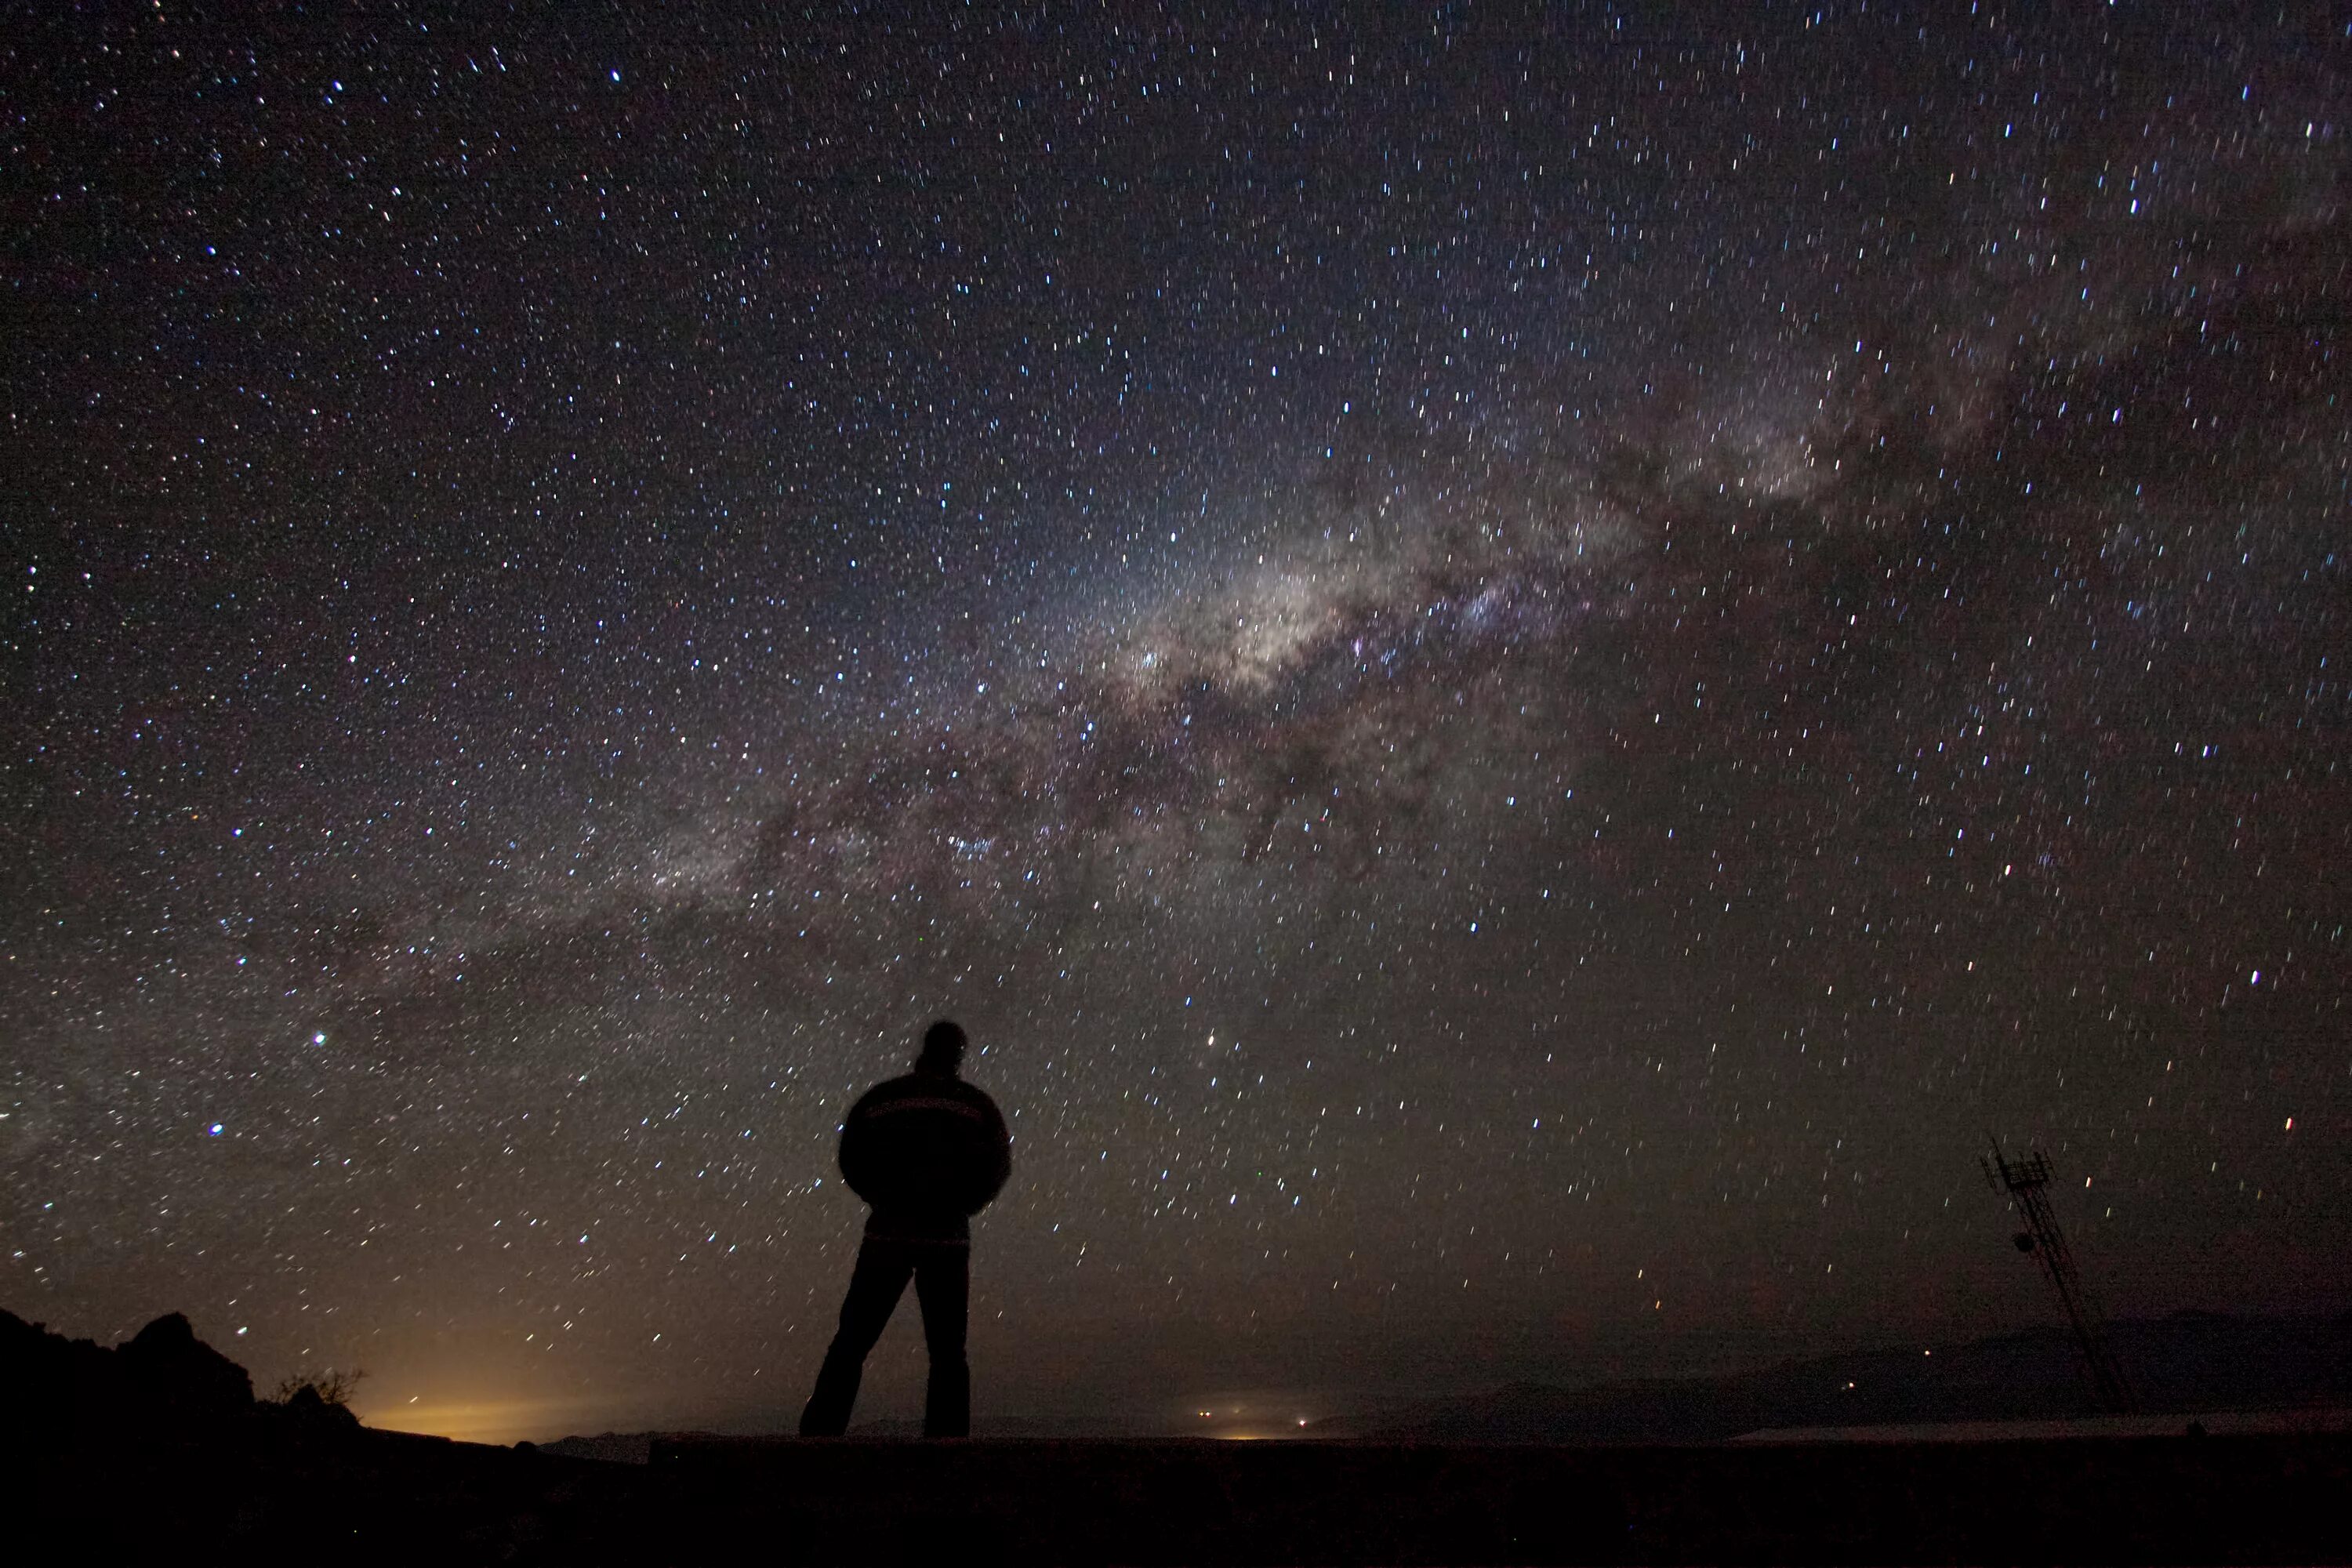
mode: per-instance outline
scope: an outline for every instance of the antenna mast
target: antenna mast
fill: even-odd
[[[2015,1163],[2006,1159],[1996,1140],[1990,1155],[1979,1160],[1990,1184],[2011,1198],[2028,1226],[2011,1238],[2018,1250],[2034,1256],[2053,1289],[2074,1340],[2084,1388],[2097,1410],[2122,1414],[2135,1409],[2137,1401],[2118,1364],[2105,1344],[2098,1312],[2084,1289],[2073,1258],[2045,1193],[2052,1174],[2047,1156],[2034,1150]]]

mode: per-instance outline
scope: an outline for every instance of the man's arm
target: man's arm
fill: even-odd
[[[983,1093],[980,1097],[985,1115],[987,1142],[983,1178],[977,1185],[978,1197],[971,1212],[977,1213],[997,1196],[1008,1180],[1011,1167],[1009,1131],[1004,1120],[993,1100]]]
[[[875,1091],[869,1090],[852,1109],[845,1120],[837,1157],[841,1174],[853,1192],[871,1202],[871,1192],[876,1176],[870,1117],[866,1114]]]

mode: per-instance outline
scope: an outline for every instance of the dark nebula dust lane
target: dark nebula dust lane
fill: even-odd
[[[1531,1377],[1559,1382],[2025,1327],[2045,1310],[1974,1161],[1990,1136],[2050,1152],[2086,1271],[2113,1312],[2340,1310],[2347,1231],[2348,503],[2347,31],[2316,10],[2119,4],[2035,17],[1927,5],[1307,12],[846,10],[789,22],[593,7],[543,25],[415,7],[333,26],[148,16],[40,22],[3,44],[1,797],[0,1305],[104,1340],[174,1309],[259,1374],[362,1364],[370,1420],[505,1436],[635,1424],[788,1422],[814,1373],[863,1214],[832,1164],[841,1114],[948,1013],[1014,1130],[1014,1180],[976,1232],[972,1347],[981,1414],[1171,1426],[1222,1389],[1323,1410]],[[871,1373],[874,1415],[912,1411],[922,1374],[895,1328]]]

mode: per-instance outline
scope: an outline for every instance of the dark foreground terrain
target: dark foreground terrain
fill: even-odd
[[[2315,1563],[2352,1561],[2352,1440],[2344,1436],[2151,1438],[2002,1444],[1566,1448],[1402,1447],[1328,1443],[922,1443],[677,1438],[657,1442],[649,1466],[620,1465],[383,1433],[307,1434],[260,1425],[204,1441],[142,1441],[37,1448],[13,1468],[12,1539],[55,1543],[42,1560],[397,1563]]]
[[[175,1313],[115,1348],[68,1340],[0,1311],[0,1537],[27,1562],[502,1563],[2352,1563],[2352,1434],[2171,1436],[1970,1442],[1559,1445],[1355,1441],[888,1441],[656,1437],[641,1465],[368,1430],[313,1388],[257,1401],[245,1370],[197,1340]]]

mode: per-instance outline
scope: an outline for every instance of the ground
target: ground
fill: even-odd
[[[1293,1443],[835,1442],[681,1437],[656,1443],[651,1464],[628,1466],[391,1434],[307,1435],[259,1426],[246,1435],[198,1442],[81,1443],[27,1454],[12,1470],[35,1481],[19,1518],[84,1560],[137,1560],[200,1543],[213,1561],[688,1563],[749,1558],[792,1563],[1079,1563],[2300,1562],[2352,1561],[2352,1535],[2340,1500],[2352,1492],[2352,1436],[2176,1436],[2020,1443],[1584,1448]]]

